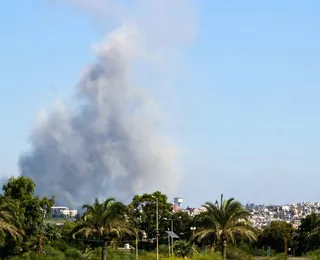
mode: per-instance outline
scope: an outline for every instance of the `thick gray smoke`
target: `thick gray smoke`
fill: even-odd
[[[40,112],[31,136],[31,150],[21,156],[19,163],[22,175],[32,177],[36,184],[36,192],[40,195],[55,195],[57,204],[67,204],[74,207],[78,207],[85,202],[90,202],[95,197],[102,197],[115,196],[119,199],[126,200],[134,194],[140,192],[148,192],[159,189],[169,193],[175,189],[180,177],[179,157],[178,149],[166,136],[161,129],[161,118],[158,107],[151,94],[143,89],[136,87],[132,79],[133,72],[132,67],[137,58],[141,58],[143,52],[141,43],[145,41],[145,36],[139,28],[132,26],[122,26],[111,34],[97,49],[97,61],[87,68],[77,87],[77,95],[78,105],[76,109],[72,109],[61,102],[56,103],[52,110],[44,110]]]

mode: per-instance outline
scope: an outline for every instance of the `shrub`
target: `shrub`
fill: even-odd
[[[74,248],[70,248],[65,251],[65,255],[67,260],[71,260],[75,259],[80,260],[85,259],[82,255],[80,251]]]
[[[184,258],[184,257],[188,257],[192,256],[194,252],[194,248],[192,244],[186,241],[180,240],[181,241],[177,241],[174,245],[174,251],[176,256]]]
[[[62,241],[53,241],[55,242],[51,242],[50,245],[52,247],[58,250],[63,252],[67,251],[70,247],[66,242]]]
[[[65,256],[64,253],[50,246],[47,246],[43,249],[45,249],[45,253],[46,253],[44,258],[38,257],[40,258],[35,258],[35,260],[37,259],[41,260],[40,259],[52,260],[50,259],[54,260],[52,259],[59,260],[65,260]],[[38,256],[43,256],[39,254],[38,254]]]
[[[281,254],[278,254],[272,257],[271,259],[274,260],[281,260],[285,259],[284,253],[279,253]]]
[[[116,250],[108,250],[108,260],[135,260],[135,253],[124,252]],[[198,253],[193,257],[190,258],[193,260],[222,260],[220,253],[216,252],[210,252],[207,254]],[[154,252],[150,252],[140,251],[139,254],[139,260],[156,260],[156,255]],[[176,256],[174,257],[168,257],[168,253],[166,251],[166,254],[160,254],[160,260],[185,260],[183,259],[185,258]],[[99,260],[101,259],[100,250],[101,249],[96,249],[91,255],[91,260]]]
[[[320,259],[320,249],[316,249],[318,250],[311,251],[306,254],[307,259],[310,260],[316,260]]]
[[[210,253],[203,255],[205,254],[199,254],[194,257],[192,257],[192,260],[222,260],[220,252],[208,252]]]
[[[252,256],[244,251],[238,248],[231,246],[230,245],[227,249],[227,259],[230,260],[251,260],[252,258]]]
[[[53,248],[49,246],[46,246],[45,249],[46,254],[44,255],[34,252],[25,253],[24,255],[10,258],[12,260],[66,260],[64,253]]]

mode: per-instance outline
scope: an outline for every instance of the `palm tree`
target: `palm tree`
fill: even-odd
[[[0,204],[0,232],[3,234],[10,234],[12,237],[17,238],[21,238],[23,233],[17,226],[18,226],[17,219],[18,221],[17,215],[16,217],[15,212],[17,212],[17,205],[14,200],[1,197]]]
[[[126,206],[120,202],[117,202],[114,198],[110,198],[100,203],[97,198],[92,206],[87,204],[83,205],[83,209],[86,209],[86,211],[76,227],[72,231],[74,239],[77,234],[84,234],[86,237],[91,236],[95,236],[104,241],[103,242],[102,260],[107,260],[107,249],[108,243],[114,240],[120,238],[124,234],[134,234],[134,232],[128,224],[129,223],[126,218]]]
[[[234,197],[227,200],[223,200],[223,194],[221,196],[220,204],[217,200],[214,204],[210,202],[205,203],[203,206],[206,210],[204,214],[205,219],[207,224],[203,229],[198,231],[195,237],[197,237],[199,242],[205,238],[212,237],[216,240],[220,240],[221,244],[221,252],[223,259],[226,259],[226,249],[228,241],[235,242],[235,235],[239,234],[240,235],[247,238],[252,241],[257,239],[256,234],[250,223],[249,219],[250,213],[246,211],[240,202],[234,200]]]
[[[310,232],[309,231],[307,237],[308,247],[313,245],[317,245],[319,248],[318,244],[319,246],[320,236],[320,228],[319,226],[315,228]]]

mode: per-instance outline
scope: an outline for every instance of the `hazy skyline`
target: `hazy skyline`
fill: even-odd
[[[192,32],[190,43],[182,47],[173,67],[174,75],[165,77],[164,82],[156,82],[144,75],[136,75],[147,78],[149,87],[155,88],[159,102],[168,117],[168,132],[181,151],[182,177],[175,194],[184,198],[184,205],[198,205],[208,200],[214,201],[222,192],[227,196],[232,196],[243,202],[270,203],[285,203],[320,200],[320,191],[316,188],[320,178],[318,172],[320,164],[320,145],[318,116],[320,109],[320,94],[318,70],[320,66],[319,32],[320,18],[317,13],[320,4],[316,1],[270,1],[266,2],[232,1],[227,2],[204,0],[197,5],[195,19],[196,29],[186,23]],[[41,109],[50,107],[57,98],[73,106],[75,87],[84,68],[95,59],[92,44],[101,42],[112,27],[110,20],[102,25],[81,9],[47,0],[29,2],[7,1],[0,10],[1,37],[0,117],[2,124],[0,139],[1,146],[0,155],[0,176],[18,174],[18,159],[22,151],[26,150],[36,116]],[[162,83],[170,90],[170,95],[160,87]],[[119,16],[124,15],[119,6]],[[119,22],[112,16],[113,23]],[[170,23],[166,21],[165,26],[170,27]]]

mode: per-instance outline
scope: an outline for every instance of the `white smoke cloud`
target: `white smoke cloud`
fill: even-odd
[[[145,59],[155,61],[163,51],[171,51],[183,42],[187,42],[191,39],[185,31],[193,29],[187,18],[191,13],[187,11],[188,1],[173,0],[137,1],[138,4],[131,7],[135,10],[129,19],[125,19],[126,24],[121,26],[109,35],[102,44],[95,46],[97,61],[86,69],[77,87],[78,108],[74,110],[58,101],[53,108],[40,111],[31,138],[31,150],[21,156],[19,163],[22,175],[32,177],[36,183],[36,192],[40,195],[55,195],[57,203],[70,205],[76,207],[97,197],[116,196],[120,199],[126,200],[136,193],[153,191],[158,189],[171,193],[176,187],[180,178],[179,148],[162,131],[161,110],[150,92],[136,86],[132,76],[135,61]],[[113,5],[121,6],[118,1],[88,0],[64,0],[94,15],[109,14]],[[143,11],[149,11],[146,15]]]

